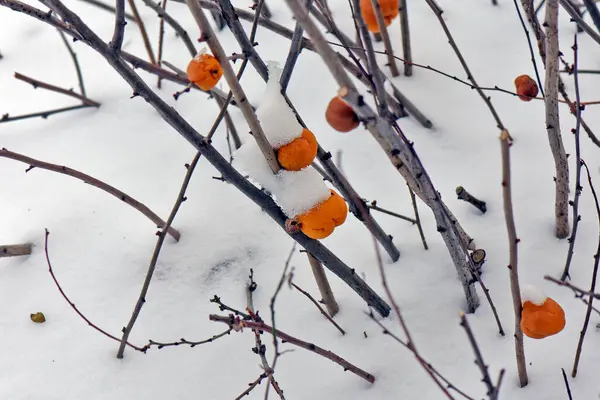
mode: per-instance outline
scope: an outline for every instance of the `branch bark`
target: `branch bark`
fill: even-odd
[[[562,139],[560,127],[558,103],[559,67],[558,62],[560,54],[558,32],[558,0],[548,0],[546,4],[546,18],[544,26],[546,27],[546,70],[544,86],[545,90],[546,127],[551,150],[554,158],[556,175],[555,180],[555,233],[558,238],[566,238],[569,233],[569,198],[569,171],[568,162]]]
[[[509,138],[508,132],[502,131],[500,136],[502,160],[502,188],[505,218],[508,236],[510,281],[514,312],[515,316],[515,348],[518,374],[521,387],[527,386],[528,382],[522,330],[520,325],[522,308],[522,303],[518,271],[518,246],[519,240],[517,237],[513,211],[512,198]]]
[[[0,246],[0,258],[11,257],[30,255],[32,251],[32,243],[23,243],[25,244],[1,245]]]

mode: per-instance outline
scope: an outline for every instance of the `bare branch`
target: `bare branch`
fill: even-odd
[[[71,90],[64,89],[47,83],[42,82],[36,79],[28,77],[19,73],[15,73],[14,76],[17,79],[31,84],[35,89],[40,88],[59,93],[81,100],[83,104],[88,105],[86,106],[100,107],[100,103],[97,102],[86,97],[85,95],[81,95]]]
[[[11,159],[25,163],[31,166],[25,171],[27,172],[34,168],[39,168],[70,176],[102,190],[110,194],[139,211],[159,227],[164,227],[166,223],[162,219],[145,205],[116,188],[82,172],[73,169],[68,167],[49,163],[42,161],[2,148],[0,151],[0,157]],[[167,231],[174,239],[178,241],[180,237],[180,233],[175,229],[171,227]]]
[[[124,32],[126,23],[125,18],[125,5],[124,0],[116,0],[115,17],[114,30],[111,42],[110,41],[109,45],[114,52],[118,53],[121,49],[124,37]],[[139,21],[136,15],[136,22],[140,23]]]
[[[79,83],[80,88],[80,92],[82,96],[86,97],[86,93],[84,83],[83,77],[79,62],[76,54],[69,43],[64,33],[59,29],[57,29],[58,32],[70,55],[72,59],[75,68]]]
[[[511,291],[512,295],[515,318],[515,349],[518,373],[521,387],[527,386],[528,380],[523,340],[523,332],[520,325],[521,319],[522,304],[518,270],[518,246],[519,240],[517,237],[512,200],[511,176],[509,132],[502,131],[500,137],[502,160],[502,188],[505,217],[509,248],[509,263]]]
[[[375,377],[371,374],[357,367],[331,351],[324,349],[312,343],[303,341],[279,330],[275,330],[270,326],[263,323],[259,323],[252,321],[245,321],[231,315],[227,316],[223,316],[211,314],[208,318],[212,321],[225,323],[237,331],[241,331],[244,327],[252,329],[256,329],[271,333],[287,343],[297,346],[317,354],[343,367],[345,371],[349,371],[371,383],[375,383]]]
[[[118,342],[121,341],[117,337],[108,333],[91,322],[88,318],[84,316],[81,312],[75,305],[67,296],[60,285],[53,271],[49,255],[48,244],[49,231],[45,228],[45,254],[48,267],[52,278],[58,289],[63,297],[71,307],[87,324],[99,332],[112,339]],[[132,344],[126,341],[126,345],[132,348],[137,351],[144,353],[148,350],[148,346],[140,347]]]

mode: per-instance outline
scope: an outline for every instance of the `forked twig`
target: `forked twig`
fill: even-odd
[[[225,323],[236,331],[240,331],[244,328],[256,329],[271,333],[285,342],[302,348],[322,356],[343,367],[345,371],[349,371],[371,383],[375,383],[375,377],[371,374],[357,367],[331,351],[324,349],[312,343],[306,342],[299,339],[263,323],[259,323],[252,321],[246,321],[232,315],[226,316],[211,314],[208,320]]]

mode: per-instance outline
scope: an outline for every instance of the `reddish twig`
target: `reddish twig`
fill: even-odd
[[[265,324],[252,321],[246,321],[232,315],[226,316],[211,314],[208,320],[225,323],[236,331],[241,331],[244,327],[252,329],[256,329],[271,333],[285,342],[302,348],[322,356],[341,366],[346,370],[351,372],[371,383],[375,383],[375,377],[371,374],[357,367],[331,351],[324,349],[312,343],[308,343]]]
[[[158,342],[151,340],[150,339],[146,347],[150,348],[155,345],[159,350],[165,347],[169,347],[173,346],[176,347],[182,345],[188,345],[192,348],[203,344],[210,343],[220,338],[229,334],[233,330],[230,328],[225,331],[219,334],[214,335],[207,339],[199,341],[190,341],[183,338],[176,342],[170,342],[166,343]]]
[[[291,286],[292,286],[307,297],[308,297],[313,304],[318,308],[322,315],[324,315],[344,336],[346,333],[327,313],[319,304],[310,293],[307,292],[299,287],[299,286],[292,282],[290,282]]]
[[[165,227],[165,222],[161,218],[146,206],[118,189],[87,174],[68,167],[49,163],[42,161],[2,148],[0,151],[0,157],[16,160],[31,165],[26,171],[27,172],[34,168],[39,168],[70,176],[102,190],[110,194],[139,211],[159,227]],[[180,234],[176,229],[171,227],[168,232],[177,242],[180,238]]]
[[[0,123],[11,122],[25,119],[41,117],[46,120],[49,116],[61,113],[75,110],[87,108],[94,107],[89,105],[82,104],[80,105],[72,106],[55,109],[27,114],[19,115],[15,116],[11,116],[7,113],[3,114],[0,118]]]
[[[48,247],[48,243],[49,231],[45,228],[45,252],[47,264],[52,278],[58,289],[63,297],[78,315],[90,326],[99,332],[112,339],[120,343],[120,339],[108,333],[91,322],[88,318],[83,315],[75,305],[67,296],[61,287],[53,271],[49,255]],[[126,345],[132,348],[137,351],[144,353],[148,350],[147,346],[140,347],[132,344],[126,341]]]

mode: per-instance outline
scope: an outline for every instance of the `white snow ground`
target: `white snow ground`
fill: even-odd
[[[87,326],[61,296],[49,275],[43,252],[44,228],[50,229],[50,254],[56,275],[66,293],[89,319],[116,336],[127,322],[140,290],[155,243],[155,226],[136,211],[95,188],[74,179],[36,168],[25,175],[26,164],[0,159],[0,243],[34,242],[32,256],[0,259],[0,399],[34,399],[234,399],[261,373],[252,333],[247,330],[198,347],[151,349],[146,355],[127,349],[124,360],[115,359],[118,344]],[[525,340],[530,385],[519,389],[514,359],[513,318],[507,266],[508,254],[501,195],[499,133],[485,105],[473,90],[433,72],[416,68],[412,78],[400,77],[393,80],[433,121],[437,129],[424,130],[411,117],[400,121],[450,208],[488,256],[483,277],[490,290],[508,335],[500,338],[486,302],[469,319],[493,378],[506,367],[501,400],[567,399],[560,368],[569,374],[586,307],[568,291],[543,280],[543,274],[559,275],[565,262],[567,242],[553,237],[553,164],[546,136],[542,101],[522,102],[508,94],[489,93],[516,142],[512,149],[513,185],[522,283],[536,285],[566,308],[566,330],[545,340]],[[207,300],[216,294],[233,307],[245,307],[244,287],[251,267],[259,284],[254,303],[268,322],[268,305],[293,242],[262,211],[233,187],[211,178],[218,174],[205,160],[201,160],[174,225],[183,232],[179,244],[167,239],[145,305],[129,340],[143,346],[147,341],[200,340],[223,331],[225,326],[208,321],[208,314],[221,312]],[[89,96],[103,107],[0,125],[0,146],[29,156],[79,169],[126,191],[166,219],[194,150],[140,98],[130,100],[131,90],[101,57],[81,43],[75,43]],[[277,328],[331,350],[377,376],[373,386],[329,361],[301,349],[282,355],[275,374],[288,399],[445,399],[408,351],[389,338],[365,315],[366,305],[334,275],[330,281],[341,307],[337,322],[349,333],[342,337],[301,294],[284,287],[277,301]],[[479,400],[486,392],[458,316],[465,303],[457,275],[427,207],[419,204],[430,249],[424,252],[416,228],[396,218],[374,214],[402,252],[399,262],[385,261],[389,282],[421,354],[460,389]],[[334,154],[341,149],[343,170],[362,197],[378,200],[380,206],[410,215],[412,210],[406,186],[371,136],[362,127],[348,134],[335,133],[325,122],[324,109],[338,88],[317,55],[303,52],[289,87],[289,96],[322,145]],[[32,87],[11,77],[14,71],[65,87],[78,86],[72,63],[55,29],[0,7],[0,112],[14,115],[77,103],[64,96]],[[528,48],[512,1],[502,0],[497,8],[485,0],[439,1],[448,24],[481,86],[511,88],[515,76],[533,73]],[[465,77],[433,13],[421,2],[409,3],[414,61]],[[352,217],[323,242],[383,294],[371,240],[364,226]],[[598,236],[598,222],[586,180],[579,210],[582,216],[572,268],[573,283],[588,287]],[[574,399],[589,400],[600,397],[598,315],[592,315],[577,379],[569,379]],[[194,91],[176,101],[170,95],[181,87],[165,82],[161,94],[201,132],[207,132],[218,110],[213,101]],[[81,2],[67,3],[106,40],[111,37],[113,16]],[[258,50],[265,59],[284,62],[290,42],[261,28],[257,35]],[[190,57],[169,27],[164,58],[184,68]],[[598,68],[600,56],[596,42],[579,35],[581,68]],[[315,295],[317,291],[304,255],[294,255],[295,282]],[[600,191],[599,151],[581,131],[582,152]],[[560,11],[560,47],[569,61],[575,29],[566,13]],[[458,184],[488,202],[488,212],[483,216],[452,193]],[[266,87],[249,65],[242,82],[250,100],[255,103]],[[135,24],[127,25],[125,49],[145,58],[145,51]],[[562,105],[561,122],[567,152],[574,154],[573,119]],[[598,100],[599,77],[581,75],[582,100]],[[168,10],[196,37],[197,30],[185,6],[169,2]],[[329,1],[339,23],[351,35],[352,26],[346,1]],[[291,16],[283,1],[269,0],[276,21],[294,27]],[[139,3],[140,9],[155,46],[158,24],[151,10]],[[583,112],[587,123],[600,133],[600,118],[594,105]],[[228,30],[218,34],[228,53],[240,50]],[[214,144],[226,155],[225,130],[217,131]],[[398,20],[390,27],[395,48],[401,50]],[[34,325],[28,314],[43,311],[48,322]],[[396,317],[383,322],[402,337]],[[231,113],[245,137],[245,126],[240,112]],[[263,399],[265,382],[247,398]],[[574,93],[572,77],[564,75],[569,92]],[[155,86],[156,78],[140,71],[142,77]],[[234,4],[246,8],[251,1],[241,0]],[[271,356],[271,339],[264,337]]]

